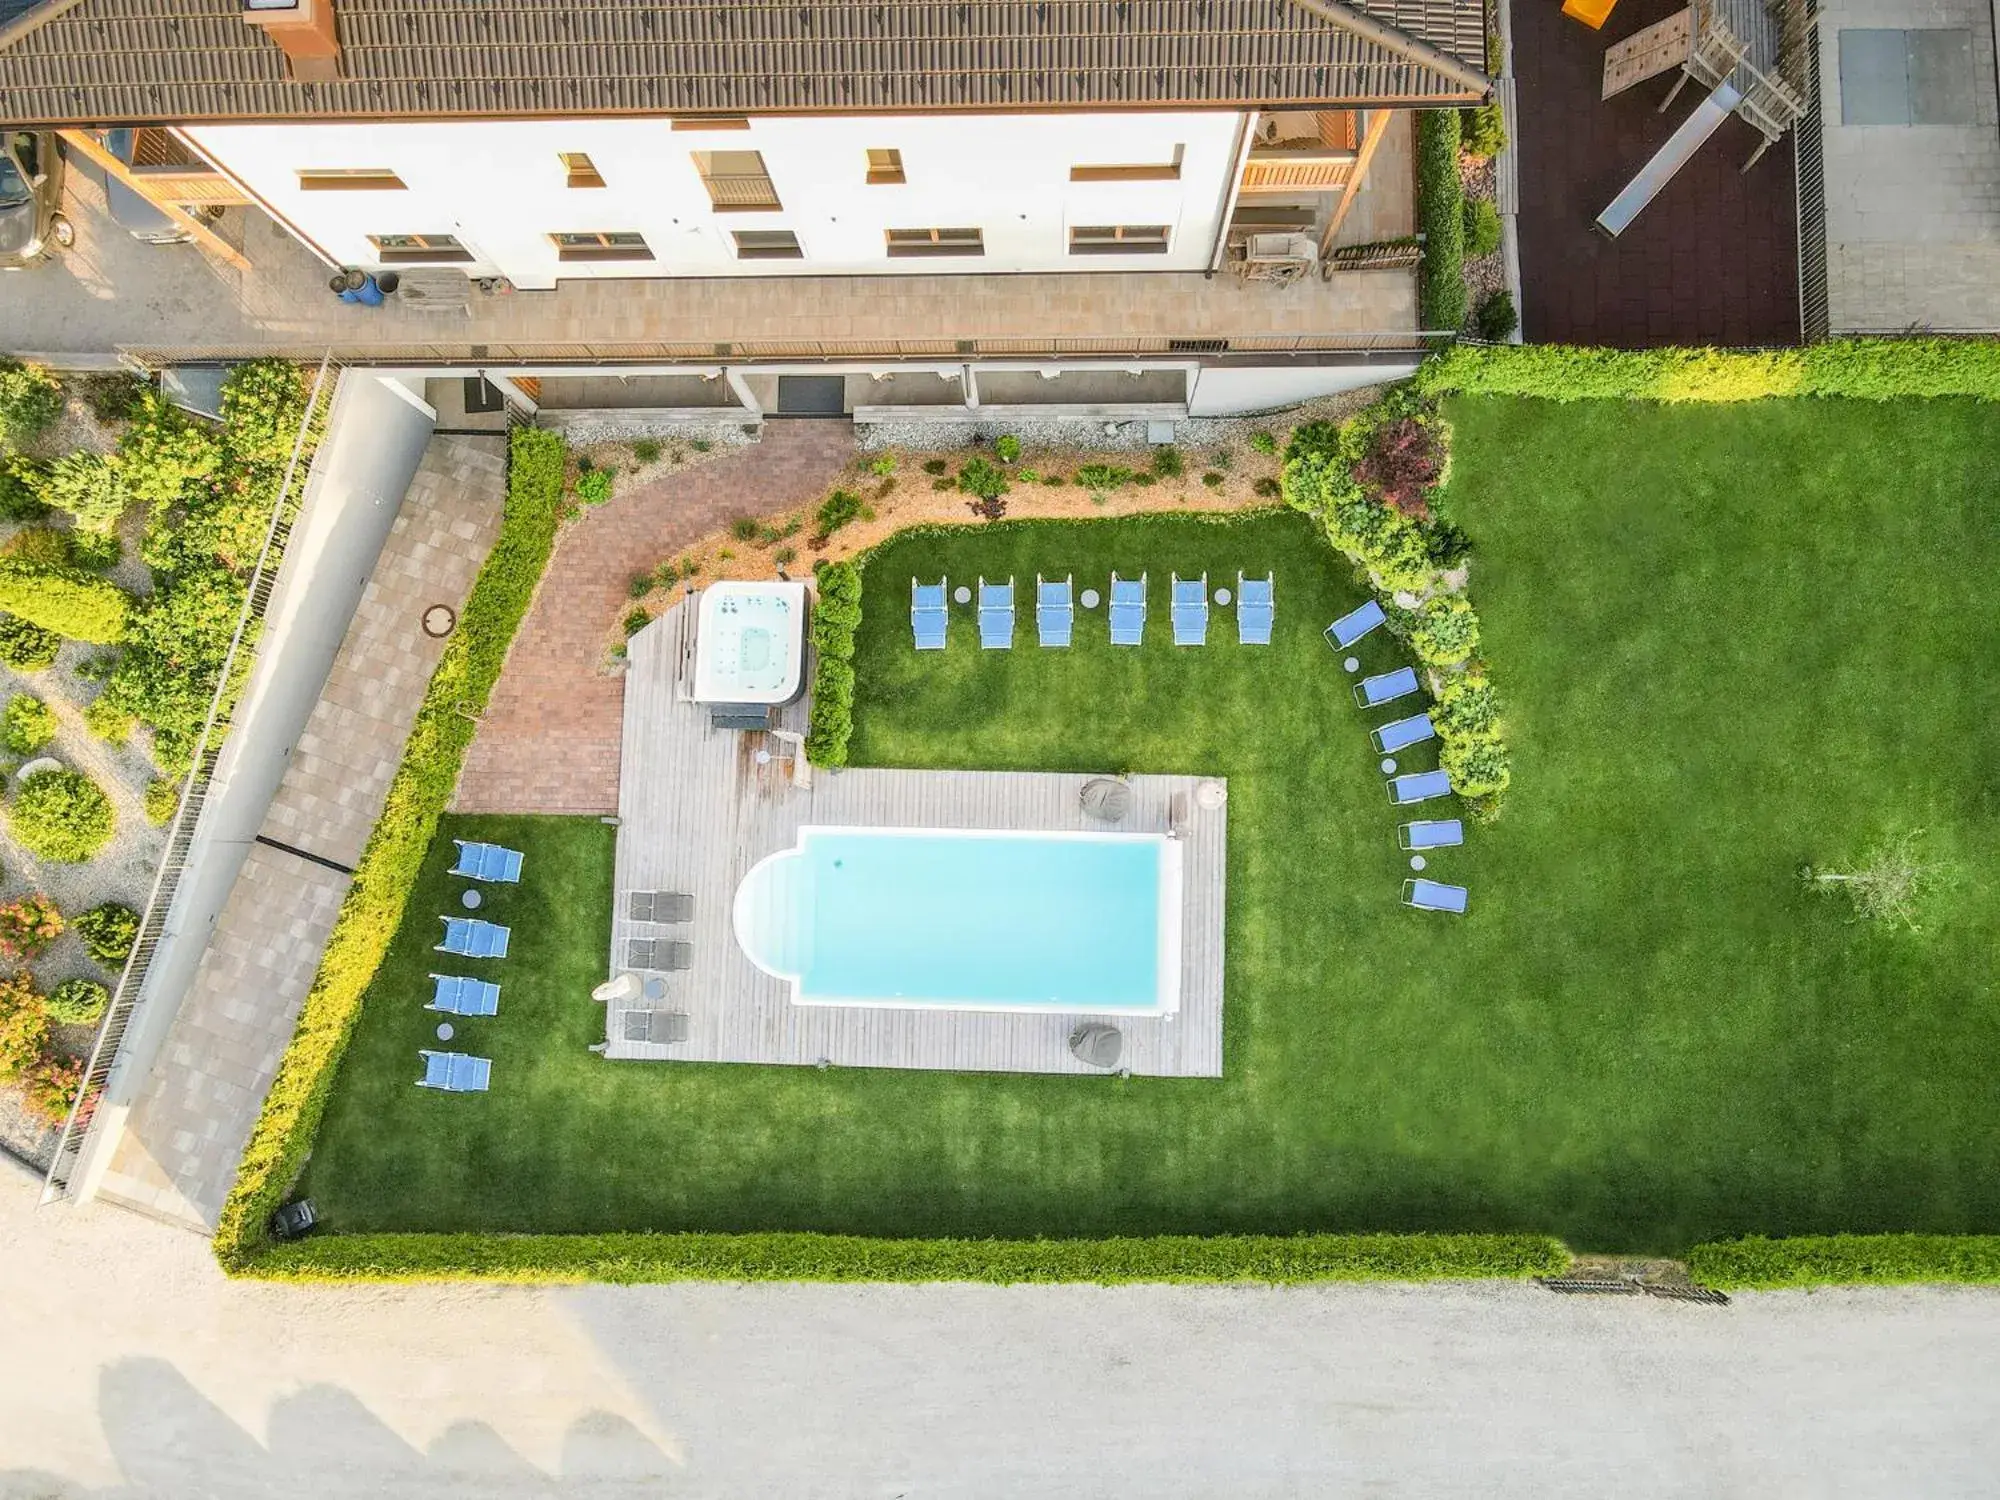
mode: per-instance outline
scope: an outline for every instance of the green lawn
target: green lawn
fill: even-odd
[[[491,1097],[445,1099],[411,1087],[433,1016],[421,1011],[451,849],[441,844],[367,1006],[309,1169],[308,1187],[336,1229],[814,1228],[891,1234],[1459,1228],[1555,1231],[1583,1249],[1670,1250],[1724,1232],[2000,1228],[1992,1126],[2000,1030],[1990,974],[2000,919],[1992,877],[2000,739],[1990,587],[2000,550],[1986,479],[2000,463],[2000,426],[1982,405],[1793,403],[1678,408],[1459,401],[1449,512],[1472,533],[1487,652],[1509,705],[1516,777],[1502,820],[1432,867],[1474,892],[1463,920],[1401,910],[1394,823],[1348,682],[1317,632],[1362,594],[1302,516],[1011,524],[892,540],[870,564],[857,665],[857,764],[1220,772],[1232,782],[1225,1079],[1101,1080],[607,1064],[590,1055],[608,909],[610,831],[591,820],[451,818],[446,827],[526,846],[528,883],[495,904],[517,926],[499,1016],[463,1032],[496,1066]],[[1086,614],[1071,652],[978,653],[969,612],[956,615],[952,651],[920,658],[908,649],[908,578],[1072,572],[1098,586],[1112,568],[1152,571],[1155,608],[1147,647],[1114,654]],[[1851,858],[1884,830],[1920,826],[1961,871],[1923,937],[1863,929],[1797,887],[1798,864]],[[1276,645],[1244,652],[1223,615],[1205,652],[1168,646],[1165,579],[1172,568],[1232,583],[1238,567],[1279,576]],[[1369,671],[1400,659],[1379,632],[1360,652]]]

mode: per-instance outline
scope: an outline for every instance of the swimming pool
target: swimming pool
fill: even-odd
[[[1163,835],[832,828],[807,827],[795,847],[764,859],[745,876],[735,895],[733,915],[738,944],[760,969],[790,983],[798,1004],[1158,1016],[1178,1010],[1180,981],[1181,846]]]
[[[774,704],[788,702],[798,694],[802,679],[804,625],[806,613],[804,584],[794,581],[761,583],[725,581],[711,585],[700,596],[696,640],[693,698],[696,702],[734,704]]]

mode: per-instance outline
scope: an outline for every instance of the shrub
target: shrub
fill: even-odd
[[[72,564],[75,557],[71,533],[46,525],[30,525],[13,534],[0,544],[0,555],[22,559],[39,564],[60,566]]]
[[[924,462],[921,466],[924,473],[933,476],[942,476],[948,471],[949,465],[945,459],[935,458]]]
[[[1505,791],[1511,780],[1510,761],[1505,746],[1494,740],[1448,741],[1440,750],[1440,766],[1448,772],[1453,790],[1467,799],[1494,797]]]
[[[579,475],[576,485],[576,495],[583,503],[594,506],[607,502],[612,496],[614,483],[611,471],[604,469],[591,469]]]
[[[1063,475],[1056,473],[1050,473],[1042,476],[1041,483],[1047,487],[1062,487],[1068,482]]]
[[[37,891],[0,906],[0,956],[16,960],[37,958],[64,930],[64,921],[54,901]]]
[[[1152,472],[1163,479],[1172,479],[1182,477],[1185,469],[1185,458],[1177,447],[1163,446],[1153,450],[1151,464]]]
[[[1421,662],[1434,666],[1453,666],[1467,659],[1477,647],[1479,636],[1477,616],[1467,601],[1454,594],[1431,599],[1424,605],[1410,636],[1411,646]]]
[[[338,915],[294,1033],[256,1124],[215,1233],[216,1254],[225,1268],[241,1270],[263,1242],[266,1222],[297,1175],[317,1127],[364,994],[398,926],[487,699],[553,548],[562,510],[565,449],[558,433],[521,427],[510,434],[508,488],[500,531],[433,674],[384,805]]]
[[[1010,483],[1006,473],[982,456],[976,456],[966,462],[958,474],[957,485],[959,489],[981,501],[996,501],[1008,491]]]
[[[1428,496],[1443,470],[1442,447],[1431,425],[1413,417],[1404,417],[1384,423],[1369,434],[1365,452],[1352,466],[1353,473],[1372,497],[1409,516],[1422,520],[1428,516]]]
[[[243,466],[279,473],[289,463],[307,409],[309,378],[304,368],[281,359],[265,358],[237,365],[223,384],[221,399],[223,434],[230,457]],[[310,456],[317,432],[308,432],[301,458]],[[318,410],[323,420],[326,402]]]
[[[80,394],[98,422],[108,424],[130,420],[138,412],[142,399],[151,388],[141,378],[129,372],[122,372],[86,375],[80,383]]]
[[[1456,568],[1470,558],[1473,548],[1470,536],[1455,524],[1445,521],[1435,521],[1425,528],[1423,535],[1426,550],[1433,563],[1440,569]]]
[[[50,1019],[61,1024],[82,1025],[93,1024],[101,1018],[111,998],[109,989],[100,982],[85,978],[72,978],[61,982],[46,1000],[46,1009]]]
[[[635,600],[642,599],[652,592],[655,586],[654,574],[648,572],[634,573],[628,581],[628,598]]]
[[[1253,486],[1254,493],[1260,497],[1276,499],[1282,495],[1282,487],[1278,479],[1268,476],[1257,478]]]
[[[112,902],[106,902],[81,914],[72,923],[86,950],[95,961],[110,966],[121,965],[129,954],[138,936],[139,917],[131,908]]]
[[[883,452],[872,458],[867,465],[868,472],[878,477],[886,478],[894,475],[897,468],[897,460],[893,452]]]
[[[994,445],[996,456],[1004,463],[1011,464],[1017,462],[1021,455],[1022,445],[1017,435],[1007,434],[997,438]]]
[[[129,599],[120,589],[103,579],[76,568],[46,565],[13,558],[0,558],[0,609],[64,637],[102,644],[119,641],[126,633]]]
[[[36,1113],[52,1123],[58,1123],[66,1119],[82,1089],[84,1066],[82,1059],[65,1057],[46,1050],[29,1069],[25,1078],[27,1103]]]
[[[1760,1236],[1695,1245],[1685,1258],[1690,1273],[1700,1284],[1726,1289],[1783,1288],[1841,1284],[2000,1283],[2000,1235],[1883,1234],[1842,1234],[1771,1239]]]
[[[146,504],[151,517],[164,524],[171,509],[202,498],[190,495],[191,488],[211,478],[223,464],[222,442],[210,428],[195,421],[155,393],[145,393],[119,446],[125,483],[132,497]]]
[[[760,524],[754,517],[742,516],[733,520],[730,524],[730,535],[738,541],[751,542],[756,540],[761,529]]]
[[[1094,462],[1079,466],[1074,477],[1077,484],[1097,494],[1105,494],[1112,490],[1131,484],[1135,478],[1134,471],[1123,466],[1104,462]]]
[[[0,718],[0,736],[9,750],[19,755],[30,755],[55,739],[59,726],[54,712],[41,700],[26,694],[18,694],[8,700],[4,713]]]
[[[156,826],[164,826],[172,820],[178,808],[182,783],[175,780],[162,778],[149,782],[144,794],[144,811],[149,822]]]
[[[12,616],[0,616],[0,662],[18,671],[26,672],[44,670],[55,663],[63,639],[54,632]]]
[[[1476,330],[1481,338],[1494,344],[1509,339],[1517,329],[1519,322],[1510,290],[1502,288],[1491,293],[1480,303],[1475,316]]]
[[[861,574],[852,562],[822,563],[815,571],[818,596],[812,618],[812,639],[817,657],[805,750],[810,763],[824,767],[844,766],[852,727],[854,676],[851,660],[861,616]]]
[[[45,1054],[48,1043],[48,1020],[42,999],[26,974],[0,975],[0,1078],[17,1075],[32,1067]]]
[[[110,530],[134,500],[121,462],[115,457],[85,451],[68,454],[54,462],[40,477],[40,498],[44,504],[73,516],[80,529]]]
[[[1461,149],[1466,156],[1482,159],[1493,157],[1505,148],[1508,140],[1502,108],[1495,99],[1476,106],[1463,108],[1460,112]]]
[[[119,707],[107,697],[101,695],[87,706],[83,715],[86,726],[94,736],[110,745],[124,746],[128,741],[137,722],[133,716]]]
[[[1467,199],[1464,205],[1464,224],[1463,229],[1464,253],[1468,258],[1477,259],[1492,255],[1500,249],[1502,234],[1502,228],[1496,205],[1489,199]]]
[[[1441,734],[1448,738],[1471,739],[1497,736],[1500,728],[1499,703],[1493,690],[1483,676],[1467,673],[1448,677],[1441,686],[1433,713],[1434,720]]]
[[[1212,470],[1203,473],[1201,477],[1201,483],[1211,489],[1220,489],[1225,481],[1225,477],[1221,472]]]
[[[1425,330],[1457,332],[1465,322],[1467,297],[1463,277],[1463,191],[1459,168],[1461,138],[1458,110],[1432,109],[1417,113],[1417,193],[1419,226],[1425,241],[1419,276],[1420,315]]]
[[[1253,451],[1266,455],[1275,455],[1279,450],[1279,445],[1275,436],[1270,431],[1258,430],[1249,434],[1248,443]]]
[[[653,618],[646,608],[640,607],[628,611],[621,623],[623,634],[628,639],[647,627]]]
[[[0,519],[16,521],[30,521],[43,519],[50,514],[50,508],[39,498],[46,466],[25,457],[0,455]]]
[[[639,438],[631,441],[629,447],[636,461],[643,465],[653,463],[661,457],[662,445],[659,441],[651,438]]]
[[[17,447],[29,442],[53,425],[63,411],[64,399],[60,385],[53,374],[43,367],[24,364],[12,358],[0,357],[0,439]]]
[[[123,547],[116,533],[84,531],[73,533],[70,538],[70,555],[75,566],[94,573],[104,573],[116,566],[123,554]]]
[[[835,533],[860,518],[864,507],[859,496],[845,489],[835,489],[820,505],[815,514],[815,545],[821,545]]]
[[[115,814],[106,793],[85,775],[71,770],[51,768],[24,779],[9,810],[10,827],[15,841],[38,857],[61,863],[82,863],[94,857],[115,832]]]
[[[787,545],[776,548],[772,554],[772,560],[777,567],[784,568],[796,560],[797,552],[794,547]]]
[[[710,451],[713,446],[712,441],[702,438],[695,438],[690,441],[690,446],[695,453],[704,454]]]

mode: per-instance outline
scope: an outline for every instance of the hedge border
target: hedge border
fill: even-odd
[[[518,427],[511,433],[506,497],[501,528],[426,691],[385,802],[333,927],[320,967],[251,1136],[214,1236],[215,1254],[226,1271],[242,1272],[269,1243],[266,1225],[303,1168],[364,997],[397,928],[487,700],[552,552],[562,516],[566,448],[559,433]]]
[[[794,1232],[563,1235],[445,1234],[328,1235],[277,1247],[239,1269],[272,1280],[382,1282],[430,1280],[633,1283],[690,1280],[817,1282],[1146,1283],[1258,1283],[1519,1279],[1556,1274],[1569,1264],[1568,1251],[1553,1237],[1535,1235],[1433,1234],[1159,1236],[1064,1240],[890,1239]]]
[[[1418,112],[1416,124],[1416,194],[1418,219],[1424,246],[1419,268],[1420,323],[1425,330],[1456,333],[1466,322],[1467,298],[1463,269],[1464,245],[1464,195],[1460,172],[1461,118],[1457,108],[1438,108]]]
[[[1891,1233],[1766,1238],[1761,1235],[1697,1245],[1686,1256],[1690,1274],[1702,1284],[1725,1289],[1774,1289],[1840,1285],[1967,1284],[2000,1284],[2000,1235]]]
[[[2000,400],[2000,339],[1857,338],[1829,341],[1796,350],[1728,351],[1709,348],[1669,348],[1629,351],[1559,345],[1457,346],[1425,362],[1418,372],[1418,386],[1428,395],[1466,394],[1555,400],[1609,399],[1707,403],[1805,397],[1875,400],[1954,397]]]

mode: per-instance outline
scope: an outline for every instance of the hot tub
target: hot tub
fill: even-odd
[[[803,583],[723,581],[712,585],[700,594],[693,693],[695,701],[713,704],[771,705],[792,702],[802,687],[807,592]]]

